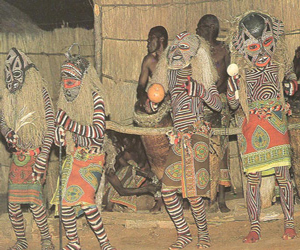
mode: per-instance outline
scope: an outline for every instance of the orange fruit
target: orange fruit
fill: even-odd
[[[161,84],[155,83],[149,87],[149,88],[147,93],[150,100],[151,101],[155,103],[159,103],[163,100],[165,95],[164,89]]]

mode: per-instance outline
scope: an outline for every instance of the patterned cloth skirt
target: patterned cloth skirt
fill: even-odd
[[[101,178],[104,173],[105,154],[89,154],[87,149],[81,148],[76,148],[73,154],[67,155],[62,167],[62,206],[77,206],[76,214],[80,214],[81,209],[80,208],[81,205],[89,205],[87,206],[95,205],[95,194],[98,188]],[[56,190],[52,199],[50,203],[56,205],[56,209],[58,208],[59,200],[59,181],[58,181]]]
[[[176,189],[177,191],[182,193],[183,198],[200,196],[205,197],[210,197],[210,182],[209,159],[209,136],[205,133],[198,132],[194,133],[185,133],[180,135],[178,142],[171,146],[166,162],[166,167],[162,181],[162,189]]]
[[[33,183],[32,178],[33,169],[37,155],[37,150],[29,150],[31,151],[13,153],[12,158],[12,162],[9,174],[8,197],[8,203],[25,204],[34,204],[39,206],[43,204],[42,191],[42,186],[40,180]]]
[[[243,168],[246,173],[254,173],[258,171],[262,171],[263,175],[274,174],[274,167],[286,166],[291,167],[291,153],[287,122],[286,112],[284,108],[276,102],[268,103],[268,104],[260,102],[261,107],[257,107],[258,105],[250,110],[249,122],[245,119],[242,125],[242,136],[239,137],[240,143],[240,148],[242,156]]]

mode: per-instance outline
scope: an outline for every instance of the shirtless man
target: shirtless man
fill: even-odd
[[[123,197],[126,196],[138,196],[148,194],[154,194],[161,189],[160,183],[155,184],[155,175],[150,169],[141,139],[136,135],[114,134],[109,135],[114,139],[114,144],[118,152],[119,152],[116,158],[116,162],[113,169],[108,169],[106,176],[108,181],[114,190],[108,187],[103,199],[107,202],[106,210],[112,211],[114,205],[119,198],[124,202],[132,202],[132,197]],[[133,176],[132,169],[129,168],[130,165],[135,168],[136,174],[138,176],[137,180]],[[136,186],[132,186],[131,178],[140,183]],[[114,198],[114,202],[111,201],[112,193]],[[125,169],[127,169],[125,176],[124,173]],[[139,185],[145,183],[145,185]]]
[[[144,57],[141,68],[137,90],[137,97],[138,101],[137,103],[138,107],[135,108],[142,110],[140,111],[145,111],[144,104],[147,99],[147,94],[145,90],[149,79],[154,71],[158,61],[165,48],[167,47],[168,41],[168,34],[166,30],[163,26],[156,26],[151,28],[148,35],[147,46],[148,50],[148,54]]]
[[[298,80],[300,79],[300,45],[295,51],[295,55],[293,60],[294,70],[295,73],[297,77],[297,81]]]
[[[135,105],[135,114],[142,114],[149,113],[149,120],[153,121],[154,119],[151,115],[151,111],[145,109],[147,100],[149,101],[147,94],[145,90],[148,82],[151,77],[162,54],[168,44],[168,34],[166,30],[163,26],[156,26],[150,29],[147,42],[148,54],[143,58],[139,80],[137,90],[137,101]],[[162,178],[163,172],[164,163],[169,149],[169,141],[165,135],[159,135],[157,136],[141,136],[142,141],[144,146],[151,169],[155,174],[159,180]],[[155,125],[143,124],[139,123],[136,119],[135,122],[138,126],[145,127],[165,127],[171,125],[171,120],[169,112],[163,114],[160,120]],[[156,202],[154,207],[150,211],[154,213],[159,212],[163,203],[159,193],[156,193]]]
[[[219,32],[219,22],[216,16],[209,14],[202,16],[197,25],[196,33],[207,41],[208,41],[211,47],[211,52],[212,58],[215,64],[219,77],[216,85],[222,101],[223,107],[221,113],[213,112],[210,110],[206,109],[205,113],[208,115],[209,122],[212,122],[212,127],[229,127],[230,115],[225,93],[227,89],[227,80],[228,76],[227,72],[227,68],[230,63],[230,53],[224,42],[217,40]],[[227,165],[228,149],[228,137],[222,137],[221,140],[221,145],[225,145],[221,149],[221,155],[219,155],[220,163],[220,173],[218,198],[218,202],[219,208],[221,212],[228,212],[231,210],[226,206],[225,199],[225,188],[231,185],[229,177],[229,170]],[[215,123],[215,121],[219,121],[219,124]],[[214,119],[217,115],[218,119]],[[214,204],[215,200],[211,202]]]

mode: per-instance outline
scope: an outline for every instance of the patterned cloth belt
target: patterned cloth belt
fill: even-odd
[[[74,152],[77,152],[83,155],[86,155],[86,157],[97,155],[99,155],[103,154],[103,152],[102,147],[94,147],[88,148],[77,146],[78,147],[74,147]]]
[[[250,115],[251,114],[255,114],[258,115],[259,118],[269,118],[271,116],[272,112],[280,111],[284,111],[289,115],[291,115],[292,111],[291,112],[290,106],[287,102],[286,105],[275,105],[270,107],[266,107],[256,108],[258,107],[249,110]]]
[[[38,155],[41,151],[41,149],[39,146],[38,148],[29,150],[20,150],[20,149],[16,152],[13,154],[20,155],[27,155],[34,156]]]
[[[184,131],[180,131],[175,128],[173,128],[170,132],[169,130],[166,134],[168,137],[171,145],[175,144],[176,145],[182,141],[183,137],[186,137],[191,138],[192,135],[198,132],[198,133],[202,133],[209,134],[211,130],[211,123],[207,122],[202,119],[201,120],[196,122],[186,130]]]

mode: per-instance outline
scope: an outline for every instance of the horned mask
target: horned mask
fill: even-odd
[[[80,92],[80,89],[82,84],[82,80],[89,66],[89,62],[84,58],[83,59],[80,55],[79,46],[78,47],[78,54],[72,55],[70,51],[75,44],[73,44],[69,49],[67,53],[66,54],[67,59],[63,64],[61,67],[61,80],[63,87],[64,96],[68,102],[72,102],[76,99]]]

